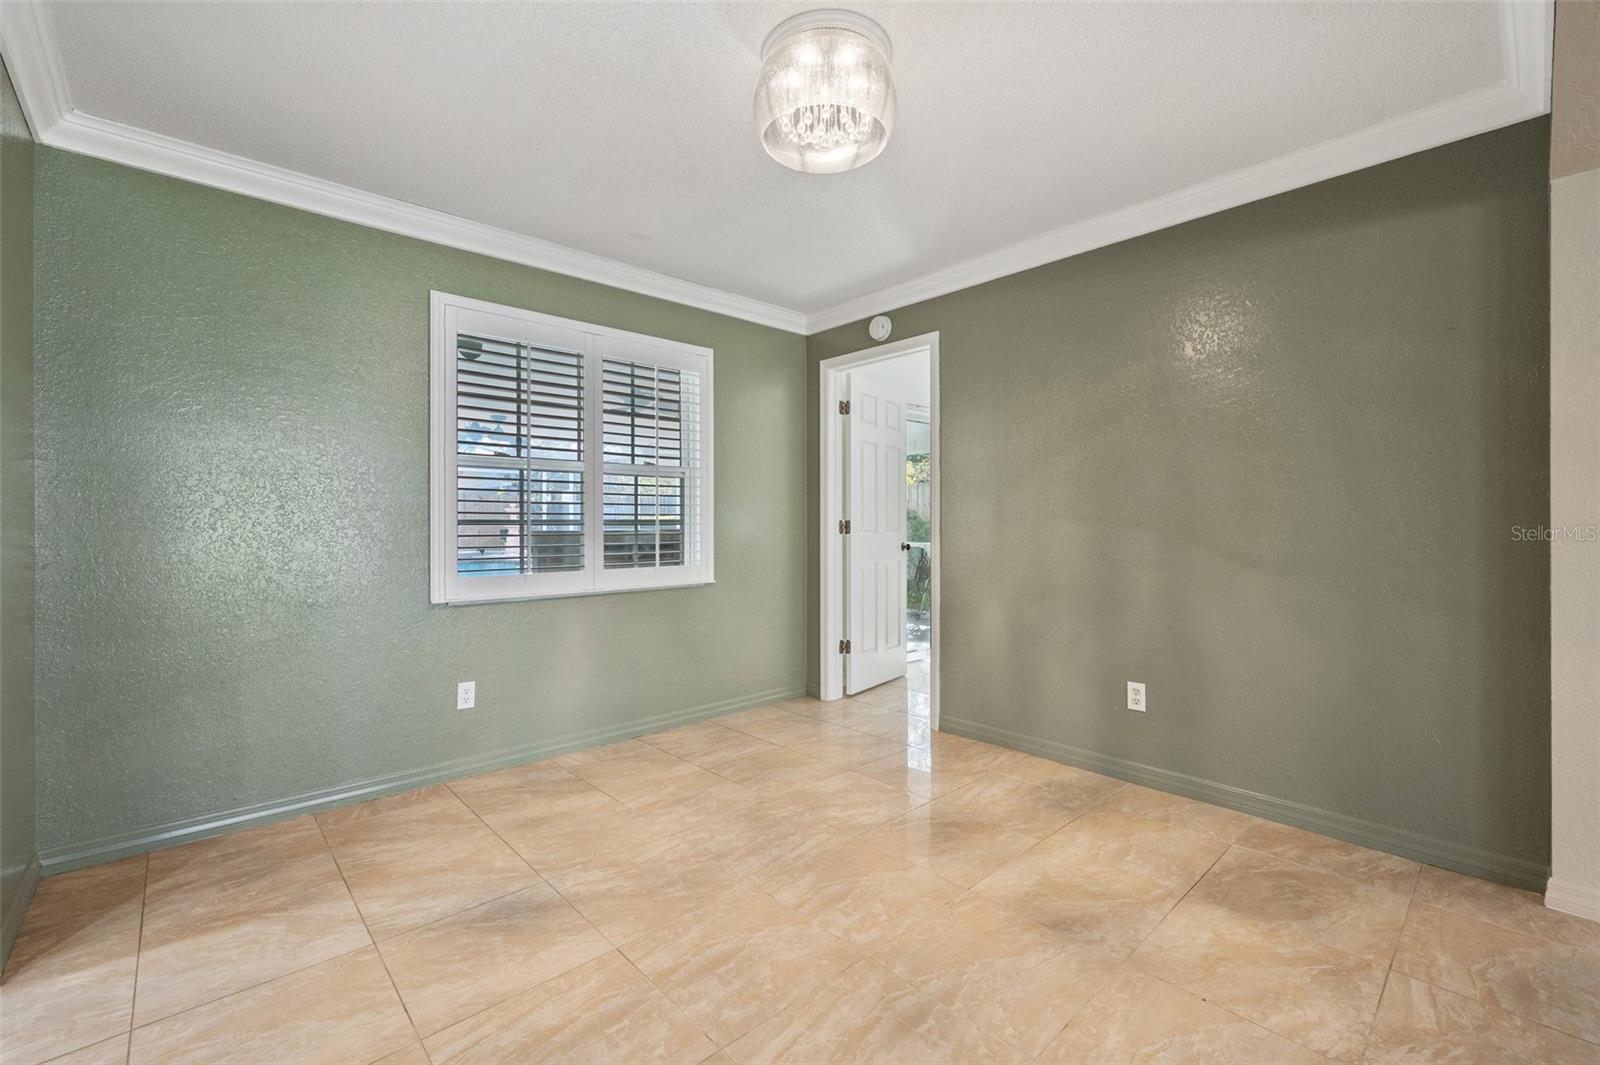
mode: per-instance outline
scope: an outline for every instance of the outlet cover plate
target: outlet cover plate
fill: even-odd
[[[1143,682],[1131,682],[1127,683],[1127,709],[1140,712],[1147,712],[1145,685]]]
[[[463,681],[458,684],[457,703],[455,707],[459,710],[475,709],[475,681]]]

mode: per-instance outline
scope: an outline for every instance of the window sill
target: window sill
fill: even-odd
[[[460,607],[612,595],[631,594],[712,586],[716,583],[715,578],[680,582],[600,589],[585,589],[570,591],[483,597],[479,598],[458,598],[435,601],[432,605]]]

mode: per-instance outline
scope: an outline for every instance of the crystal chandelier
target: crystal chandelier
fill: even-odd
[[[766,39],[754,104],[759,136],[768,155],[789,168],[806,173],[840,173],[863,165],[877,157],[888,141],[895,117],[895,93],[890,66],[890,41],[880,25],[860,14],[839,10],[819,10],[797,15],[779,24]]]

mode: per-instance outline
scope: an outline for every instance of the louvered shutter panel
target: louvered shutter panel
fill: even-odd
[[[607,358],[602,361],[603,505],[603,567],[612,570],[696,566],[701,561],[700,516],[703,504],[702,375],[695,371],[645,362]]]
[[[432,602],[461,604],[690,586],[714,582],[712,350],[436,292],[431,297],[430,384],[430,581]]]
[[[584,569],[584,355],[579,352],[548,349],[519,342],[461,333],[456,338],[456,572],[463,577],[569,572]]]

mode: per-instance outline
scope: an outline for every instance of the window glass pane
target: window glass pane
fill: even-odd
[[[604,479],[604,566],[609,569],[684,565],[686,555],[685,532],[685,479],[680,476],[635,475],[607,473]]]
[[[582,472],[460,465],[457,471],[457,573],[464,576],[491,576],[579,570],[584,567],[583,505]]]
[[[576,461],[583,459],[583,374],[581,353],[548,350],[508,341],[463,334],[457,337],[457,454],[462,455]]]

